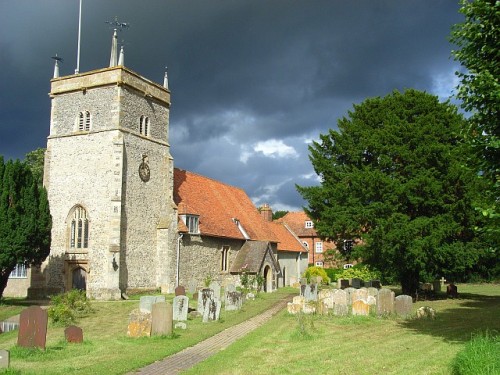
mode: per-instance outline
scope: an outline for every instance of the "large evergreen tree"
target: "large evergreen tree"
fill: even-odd
[[[460,79],[460,84],[456,96],[461,100],[463,108],[470,113],[466,134],[468,140],[479,156],[477,168],[483,178],[489,182],[489,188],[482,193],[484,199],[481,206],[483,214],[490,219],[487,227],[493,238],[500,239],[500,2],[493,0],[462,0],[460,12],[465,16],[464,22],[453,26],[451,41],[457,45],[458,49],[452,52],[454,56],[463,66],[466,70],[457,73]]]
[[[405,293],[414,295],[419,282],[442,276],[451,277],[465,271],[477,261],[482,251],[473,229],[478,223],[479,214],[471,207],[477,191],[475,173],[464,168],[465,161],[470,156],[466,145],[460,143],[459,131],[465,120],[450,103],[439,103],[437,97],[414,90],[408,90],[403,93],[395,92],[385,97],[369,99],[358,105],[338,122],[339,131],[331,130],[310,146],[310,156],[314,169],[321,179],[319,186],[297,188],[308,203],[306,211],[315,222],[315,227],[322,236],[335,241],[340,250],[344,239],[356,239],[355,254],[384,273],[398,279]]]
[[[17,264],[23,264],[27,266],[38,265],[48,256],[50,248],[50,235],[52,223],[49,208],[46,191],[33,175],[28,165],[17,160],[4,163],[4,159],[0,155],[0,297],[2,296],[10,274]]]

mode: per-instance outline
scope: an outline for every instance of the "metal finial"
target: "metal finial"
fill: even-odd
[[[62,62],[64,61],[63,58],[59,57],[56,52],[56,55],[51,57],[54,61],[55,59],[54,71],[53,78],[57,78],[60,76],[59,73],[59,62],[63,63]]]
[[[164,82],[163,85],[167,90],[168,88],[168,77],[167,66],[165,66]]]
[[[121,31],[125,28],[131,27],[130,26],[130,24],[126,22],[119,22],[117,17],[115,15],[115,20],[113,21],[104,21],[111,26],[115,29],[119,29]]]

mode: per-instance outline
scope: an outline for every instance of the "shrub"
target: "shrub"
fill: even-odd
[[[325,271],[327,275],[330,279],[332,281],[337,281],[339,277],[337,276],[344,271],[344,269],[336,268],[326,268]]]
[[[51,305],[48,310],[48,314],[53,324],[67,326],[73,324],[78,317],[84,316],[94,311],[84,291],[74,289],[65,293],[57,295],[51,297]]]
[[[304,274],[304,277],[307,278],[308,283],[309,282],[311,281],[311,277],[315,276],[319,276],[321,277],[324,284],[328,284],[329,283],[329,279],[324,268],[315,266],[313,266],[307,268]]]
[[[363,280],[367,280],[380,279],[380,274],[378,271],[372,270],[367,266],[362,264],[358,264],[353,267],[346,269],[341,272],[337,274],[337,278],[343,279],[347,279],[358,278]]]
[[[452,373],[455,375],[474,375],[476,374],[491,375],[500,373],[500,338],[495,334],[487,331],[474,336],[472,339],[461,352],[459,352],[452,363]]]

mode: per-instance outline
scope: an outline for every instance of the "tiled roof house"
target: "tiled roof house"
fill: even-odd
[[[207,278],[216,279],[223,282],[239,282],[239,274],[243,271],[253,274],[260,273],[266,280],[264,288],[268,292],[280,286],[289,284],[300,277],[307,266],[306,250],[300,241],[282,224],[270,222],[264,219],[246,194],[242,189],[187,171],[174,168],[174,201],[178,208],[178,224],[179,234],[178,250],[179,264],[178,275],[179,283],[185,285],[193,280],[200,284]]]

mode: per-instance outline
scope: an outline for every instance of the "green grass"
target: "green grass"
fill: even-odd
[[[497,333],[486,331],[475,335],[462,351],[458,353],[452,364],[453,374],[456,375],[474,375],[478,374],[487,375],[491,375],[500,374],[500,338]]]
[[[282,289],[276,293],[270,294],[261,293],[254,301],[248,301],[240,311],[221,312],[221,322],[202,323],[200,318],[187,321],[188,330],[175,330],[173,337],[156,337],[130,338],[126,336],[129,313],[139,306],[139,301],[93,302],[96,313],[80,319],[76,324],[83,329],[84,339],[83,344],[67,344],[64,339],[64,328],[49,324],[46,351],[17,348],[17,330],[0,335],[0,348],[11,350],[11,366],[9,374],[123,374],[164,358],[211,336],[233,325],[241,322],[267,309],[282,297],[295,291],[291,289]],[[194,307],[197,303],[190,300],[190,306]],[[0,311],[9,307],[1,305]],[[167,296],[168,301],[173,296]]]
[[[437,311],[436,319],[408,320],[375,317],[293,316],[284,311],[267,323],[223,351],[182,374],[201,374],[214,373],[213,369],[217,369],[216,374],[349,374],[451,374],[452,364],[458,352],[463,350],[474,333],[485,330],[500,331],[500,286],[491,284],[476,285],[458,285],[460,298],[455,300],[443,298],[430,301],[420,301],[414,304],[414,309],[428,305]]]

